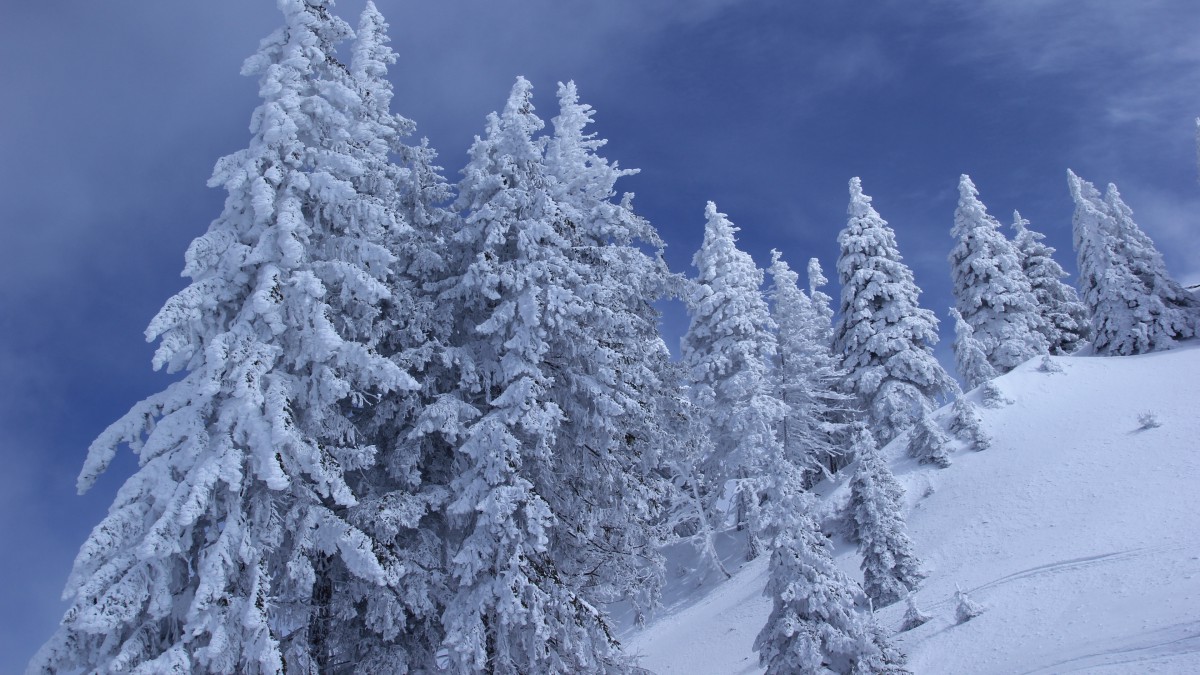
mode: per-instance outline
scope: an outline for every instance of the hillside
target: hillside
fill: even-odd
[[[957,451],[952,467],[940,470],[915,465],[896,442],[885,449],[906,492],[910,533],[929,575],[913,598],[933,620],[895,638],[907,654],[913,673],[1179,673],[1200,671],[1200,360],[1200,348],[1191,346],[1173,351],[1119,358],[1081,357],[1054,358],[1062,373],[1043,372],[1037,359],[996,380],[1011,404],[980,411],[994,442],[986,452]],[[761,673],[751,645],[770,608],[761,592],[766,576],[764,559],[744,566],[733,578],[702,596],[680,602],[625,639],[629,648],[652,673]],[[956,584],[986,608],[982,615],[962,625],[954,621]],[[905,610],[903,602],[877,612],[881,623],[895,633]],[[854,549],[838,541],[839,561],[856,578],[861,578]],[[845,478],[841,484],[823,486],[831,507],[846,500]],[[1138,416],[1153,411],[1161,426],[1143,429]]]

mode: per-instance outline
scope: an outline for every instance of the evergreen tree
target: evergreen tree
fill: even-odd
[[[1168,274],[1164,260],[1152,241],[1134,222],[1132,210],[1123,201],[1115,184],[1109,183],[1103,198],[1112,221],[1120,252],[1134,275],[1139,279],[1148,292],[1159,298],[1166,309],[1164,324],[1167,330],[1174,332],[1180,339],[1194,336],[1196,332],[1197,316],[1200,309],[1200,300],[1186,290]]]
[[[448,526],[445,513],[451,469],[450,443],[440,432],[458,412],[438,395],[453,388],[454,373],[445,366],[452,326],[448,315],[440,309],[431,282],[446,276],[443,238],[457,226],[446,207],[452,191],[434,163],[435,153],[424,143],[413,147],[404,143],[413,123],[388,112],[393,90],[386,79],[387,67],[397,59],[387,44],[387,24],[372,2],[368,2],[356,31],[350,69],[367,112],[360,143],[377,146],[379,157],[395,157],[399,164],[384,164],[377,187],[386,191],[391,210],[408,227],[394,228],[388,244],[395,257],[388,301],[380,303],[378,352],[419,378],[421,388],[381,394],[358,416],[358,427],[378,448],[378,463],[355,473],[352,484],[361,498],[347,518],[371,537],[389,579],[385,589],[354,578],[339,578],[332,585],[331,608],[333,639],[340,649],[336,669],[366,673],[404,672],[430,665],[443,638],[441,624],[449,583],[445,567]]]
[[[243,73],[259,77],[262,103],[252,116],[250,147],[219,160],[209,184],[228,190],[224,211],[188,249],[184,273],[192,283],[169,300],[147,328],[147,337],[160,340],[153,364],[184,377],[136,406],[92,443],[78,486],[86,491],[123,444],[140,455],[140,466],[80,551],[65,594],[73,602],[58,631],[33,660],[30,671],[247,672],[315,672],[331,669],[338,654],[330,635],[332,579],[351,579],[383,589],[394,571],[382,562],[370,537],[347,519],[358,500],[350,476],[376,463],[377,450],[355,425],[364,406],[375,397],[416,387],[414,379],[377,351],[379,306],[390,299],[388,280],[395,260],[385,244],[390,233],[401,227],[389,209],[385,154],[365,140],[367,114],[347,70],[335,58],[335,46],[352,33],[320,0],[279,0],[285,22],[246,63]]]
[[[938,340],[936,316],[918,305],[919,289],[897,250],[894,232],[872,207],[870,197],[863,194],[860,180],[854,177],[850,182],[849,220],[838,238],[841,250],[837,266],[842,287],[839,318],[834,331],[835,349],[841,356],[841,366],[847,373],[844,385],[869,418],[871,428],[881,446],[912,426],[933,400],[953,393],[958,387],[933,356],[932,346]]]
[[[702,562],[728,578],[732,576],[721,561],[715,546],[715,536],[722,528],[724,517],[715,507],[712,496],[720,490],[708,480],[703,471],[704,464],[713,454],[713,442],[705,412],[694,404],[682,383],[688,381],[681,364],[677,362],[669,366],[673,374],[669,379],[680,385],[665,395],[662,402],[664,431],[673,439],[667,446],[663,459],[663,470],[671,482],[673,489],[669,496],[668,514],[663,526],[669,538],[690,543],[700,556]]]
[[[949,455],[949,448],[950,440],[933,417],[933,412],[927,407],[918,418],[911,431],[907,446],[907,454],[923,464],[930,463],[942,468],[948,467],[951,463]]]
[[[972,329],[990,364],[1000,373],[1006,372],[1035,355],[1047,352],[1049,345],[1044,334],[1047,330],[1029,281],[1022,268],[1021,255],[1000,231],[998,222],[987,213],[969,176],[961,175],[959,186],[959,198],[952,235],[958,240],[950,255],[956,308]]]
[[[976,406],[964,396],[960,395],[954,401],[949,429],[954,436],[967,443],[976,451],[981,451],[990,447],[992,440],[982,426],[982,420]]]
[[[998,374],[988,361],[982,345],[974,336],[974,332],[970,324],[965,321],[957,309],[950,307],[949,312],[955,323],[955,332],[956,336],[953,345],[957,371],[968,389],[972,389],[993,378]]]
[[[660,316],[653,304],[667,293],[672,279],[661,255],[665,245],[652,225],[634,211],[630,192],[616,199],[615,182],[637,171],[621,169],[597,153],[607,142],[586,131],[595,111],[579,102],[574,82],[558,85],[559,115],[553,119],[554,134],[546,140],[546,163],[560,227],[571,244],[566,254],[579,277],[580,312],[558,329],[549,360],[556,370],[554,396],[565,415],[552,474],[560,498],[555,510],[568,513],[574,522],[559,544],[572,549],[560,569],[597,604],[629,599],[639,611],[655,604],[663,566],[653,548],[660,535],[649,526],[662,518],[659,507],[670,487],[660,477],[661,451],[674,441],[663,428],[661,403],[676,383],[668,377],[669,352],[657,329]]]
[[[780,399],[787,404],[788,410],[779,429],[785,455],[803,471],[805,485],[809,486],[836,468],[844,452],[838,445],[837,440],[845,425],[837,420],[842,410],[846,407],[845,396],[835,392],[836,385],[843,375],[837,368],[837,362],[825,337],[832,332],[828,317],[817,305],[819,299],[806,296],[797,286],[798,275],[791,270],[778,251],[772,251],[771,278],[772,317],[777,327],[778,345],[773,376]],[[818,264],[815,270],[816,279],[822,279]]]
[[[955,614],[958,623],[963,623],[972,619],[980,615],[984,612],[984,607],[979,604],[969,597],[969,595],[960,588],[957,588],[955,594],[956,607]]]
[[[834,312],[831,307],[832,298],[819,289],[828,284],[828,279],[824,276],[822,268],[818,259],[814,257],[808,261],[807,273],[809,282],[809,297],[811,305],[813,311],[820,319],[813,322],[813,334],[818,344],[823,345],[832,349],[834,338],[833,322]]]
[[[662,567],[645,553],[657,539],[646,525],[656,519],[656,498],[667,490],[656,482],[661,437],[655,422],[666,350],[652,329],[657,318],[649,304],[662,284],[660,264],[639,252],[638,244],[658,242],[649,225],[632,213],[629,201],[610,203],[611,185],[622,174],[593,153],[600,143],[582,134],[591,112],[575,100],[573,86],[560,90],[561,113],[552,140],[534,138],[544,125],[534,113],[531,84],[519,77],[503,113],[489,115],[486,136],[476,139],[458,194],[464,227],[451,240],[453,274],[443,297],[458,321],[453,356],[461,373],[456,398],[473,411],[454,426],[456,465],[449,508],[457,551],[452,557],[453,588],[444,617],[446,635],[441,663],[454,672],[598,672],[620,667],[622,659],[599,602],[653,592]]]
[[[851,483],[850,513],[853,533],[862,559],[861,565],[864,575],[863,589],[875,608],[887,606],[906,596],[924,577],[912,546],[901,511],[903,490],[880,455],[873,439],[865,429],[859,428],[854,431],[854,453],[860,462]]]
[[[769,577],[764,594],[773,599],[773,608],[765,626],[756,637],[755,650],[759,652],[760,663],[769,675],[797,673],[905,673],[903,656],[890,642],[876,624],[861,589],[838,568],[829,551],[829,544],[810,514],[813,506],[808,496],[792,492],[791,497],[774,500],[793,515],[789,524],[778,528],[773,538]]]
[[[1099,354],[1128,355],[1170,348],[1179,340],[1194,335],[1194,315],[1184,302],[1174,303],[1172,297],[1183,299],[1170,289],[1169,284],[1156,280],[1167,276],[1155,259],[1152,246],[1136,226],[1114,190],[1107,202],[1092,185],[1068,170],[1068,182],[1076,205],[1073,223],[1074,243],[1078,257],[1081,292],[1092,318],[1093,348]]]
[[[748,255],[737,248],[734,235],[737,230],[711,201],[706,208],[707,220],[703,244],[692,260],[699,272],[688,303],[692,320],[683,340],[683,357],[697,405],[707,411],[713,435],[714,453],[704,464],[703,471],[713,486],[735,481],[739,529],[750,529],[749,558],[757,556],[757,537],[761,528],[757,511],[764,467],[783,454],[776,431],[786,412],[786,405],[775,396],[769,377],[769,365],[776,352],[774,327],[760,289],[764,276]]]
[[[1012,226],[1015,232],[1013,244],[1021,256],[1022,269],[1030,283],[1037,305],[1043,317],[1043,333],[1047,339],[1051,355],[1068,354],[1077,350],[1090,336],[1090,326],[1087,311],[1074,288],[1062,281],[1068,275],[1053,257],[1055,249],[1043,243],[1044,235],[1028,228],[1029,221],[1021,217],[1020,212],[1014,211]]]
[[[907,608],[900,628],[900,632],[905,632],[913,629],[928,622],[932,617],[921,611],[916,605],[910,593],[906,598],[906,602]]]

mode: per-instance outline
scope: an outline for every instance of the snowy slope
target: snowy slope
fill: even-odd
[[[996,380],[1012,404],[980,411],[995,443],[986,452],[959,451],[948,469],[920,467],[903,457],[899,443],[888,447],[894,471],[907,490],[909,531],[930,575],[913,597],[933,621],[896,637],[916,673],[1198,673],[1200,665],[1200,345],[1174,351],[1120,358],[1082,357],[1054,359],[1064,373],[1042,372],[1039,358]],[[654,673],[760,673],[751,642],[770,610],[762,594],[766,563],[760,559],[689,607],[656,619],[644,630],[627,636],[628,649],[642,656],[641,665]],[[954,623],[954,595],[957,584],[987,610],[964,625]],[[905,609],[901,603],[877,612],[881,623],[895,632]],[[859,579],[857,556],[842,544],[840,563]],[[1138,416],[1147,410],[1156,413],[1160,426],[1141,430]],[[834,504],[846,498],[846,485],[827,486]]]

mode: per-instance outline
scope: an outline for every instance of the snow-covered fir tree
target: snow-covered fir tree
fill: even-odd
[[[958,623],[963,623],[972,619],[982,614],[986,610],[983,606],[976,602],[965,592],[960,587],[956,589],[955,596],[956,607],[955,610],[955,616]]]
[[[982,345],[974,336],[974,331],[970,324],[964,319],[957,309],[951,307],[948,312],[954,321],[955,335],[955,340],[953,344],[953,351],[955,356],[956,368],[967,389],[972,389],[997,376],[996,371],[988,361]]]
[[[735,486],[739,528],[750,529],[749,557],[756,557],[759,529],[757,508],[762,487],[763,468],[783,452],[776,431],[786,412],[786,405],[776,396],[770,380],[770,362],[776,351],[774,325],[760,289],[764,276],[748,254],[738,249],[735,240],[736,227],[709,201],[705,212],[707,220],[703,244],[692,259],[698,271],[688,303],[692,320],[682,342],[682,357],[690,379],[692,395],[698,406],[707,411],[713,435],[714,453],[702,467],[711,485],[720,486],[731,480]]]
[[[1197,320],[1200,310],[1200,299],[1185,289],[1168,274],[1163,258],[1151,239],[1140,228],[1134,220],[1132,210],[1123,200],[1116,185],[1111,183],[1106,188],[1104,200],[1112,221],[1121,252],[1131,271],[1142,283],[1149,292],[1159,298],[1167,311],[1164,323],[1166,329],[1175,332],[1180,339],[1195,336],[1197,329]]]
[[[671,373],[668,379],[680,385],[672,391],[666,392],[661,403],[663,429],[670,435],[672,441],[665,449],[662,470],[671,482],[673,490],[668,496],[668,510],[663,525],[667,543],[678,541],[690,543],[697,553],[702,564],[726,578],[732,576],[721,560],[716,547],[716,536],[724,527],[725,516],[714,503],[712,496],[718,493],[718,488],[710,483],[703,470],[704,464],[713,455],[713,442],[705,411],[695,405],[684,384],[688,379],[679,361],[669,365]]]
[[[818,343],[826,346],[832,349],[834,339],[832,299],[829,295],[819,290],[828,284],[828,280],[825,276],[821,265],[818,259],[814,257],[809,259],[807,270],[809,285],[809,298],[813,312],[822,319],[813,323],[814,335]]]
[[[1157,280],[1168,278],[1153,247],[1132,221],[1131,215],[1115,193],[1106,201],[1091,183],[1068,171],[1068,182],[1075,204],[1073,223],[1073,239],[1078,258],[1080,289],[1091,316],[1093,349],[1099,354],[1128,355],[1170,348],[1180,340],[1195,334],[1195,310],[1166,283]]]
[[[913,590],[924,576],[910,540],[902,513],[903,490],[880,455],[873,438],[869,432],[860,427],[853,434],[854,453],[859,462],[851,483],[851,494],[849,506],[852,532],[858,545],[864,577],[863,590],[876,609],[895,603]]]
[[[928,622],[933,617],[920,610],[916,605],[911,594],[906,597],[906,610],[899,631],[904,632],[915,628]]]
[[[387,24],[372,2],[368,2],[356,31],[349,68],[368,113],[361,144],[378,146],[380,157],[392,156],[399,164],[386,164],[377,179],[380,190],[392,190],[387,201],[405,227],[393,229],[388,246],[397,258],[388,281],[391,296],[379,305],[379,338],[376,350],[419,378],[420,389],[381,393],[358,415],[358,427],[379,448],[376,465],[355,472],[352,481],[360,502],[349,510],[348,520],[372,537],[381,563],[389,573],[386,589],[352,578],[340,578],[332,586],[332,640],[339,645],[340,670],[368,673],[409,671],[430,665],[444,635],[440,625],[448,587],[446,542],[448,533],[445,511],[451,472],[449,442],[440,432],[457,411],[438,398],[457,379],[445,363],[452,325],[447,314],[440,310],[430,282],[445,277],[444,238],[457,227],[446,205],[451,200],[451,188],[434,164],[435,154],[425,143],[411,147],[403,142],[412,123],[389,113],[392,89],[386,78],[387,69],[397,58],[387,44]]]
[[[350,580],[384,589],[397,571],[380,558],[372,539],[347,518],[359,501],[351,476],[376,464],[377,450],[356,426],[365,404],[380,396],[417,387],[412,377],[377,351],[380,305],[390,301],[389,279],[395,260],[386,243],[391,233],[402,227],[391,210],[386,148],[366,141],[375,131],[357,84],[335,56],[335,46],[353,32],[319,0],[279,0],[285,25],[265,40],[242,72],[259,78],[262,103],[252,117],[250,146],[218,161],[210,184],[228,191],[224,212],[188,248],[184,273],[192,282],[167,302],[148,327],[147,338],[159,340],[154,367],[184,373],[181,379],[137,405],[93,442],[78,487],[87,490],[124,444],[139,455],[140,466],[80,551],[65,593],[72,604],[59,629],[30,665],[33,672],[96,671],[259,673],[328,671],[341,655],[331,635],[333,580]]]
[[[965,442],[974,450],[981,451],[990,447],[992,440],[983,427],[982,422],[977,406],[963,395],[959,395],[955,399],[952,408],[949,430],[955,437]]]
[[[633,257],[633,252],[653,231],[623,203],[608,203],[612,184],[621,173],[593,154],[599,143],[582,134],[590,115],[566,86],[548,165],[537,132],[545,126],[533,111],[531,84],[519,77],[502,113],[489,115],[485,136],[476,140],[458,193],[464,226],[451,240],[454,273],[443,297],[458,321],[454,358],[462,375],[455,396],[474,410],[452,427],[457,458],[449,509],[457,549],[452,558],[453,589],[444,616],[446,636],[440,663],[452,672],[599,672],[619,667],[622,659],[607,619],[596,603],[652,587],[659,573],[652,557],[639,556],[653,544],[646,524],[653,521],[656,436],[652,424],[659,363],[665,363],[665,349],[651,329],[656,315],[648,308],[658,284],[658,262]]]
[[[1049,351],[1045,323],[1028,279],[1023,270],[1020,252],[1004,236],[997,221],[988,214],[971,179],[965,174],[960,177],[958,204],[951,233],[957,241],[949,256],[956,307],[963,318],[971,327],[990,364],[1000,373],[1007,372],[1031,357]]]
[[[566,254],[579,275],[581,312],[556,330],[549,361],[555,370],[554,399],[565,413],[554,469],[555,490],[564,497],[550,503],[574,521],[558,545],[572,548],[559,571],[570,576],[592,602],[631,601],[636,609],[646,609],[656,601],[662,566],[652,549],[659,536],[650,526],[660,519],[659,506],[669,489],[658,473],[662,450],[676,441],[663,429],[661,403],[678,385],[668,374],[669,352],[658,330],[659,313],[652,305],[675,287],[662,255],[664,243],[650,223],[634,211],[631,192],[617,197],[616,180],[637,170],[623,170],[597,153],[607,142],[586,131],[595,111],[579,101],[574,82],[558,85],[559,114],[553,119],[554,134],[547,139],[546,164],[554,189],[559,226],[571,244]]]
[[[950,439],[935,419],[931,409],[925,407],[912,428],[907,444],[907,452],[909,456],[914,458],[923,464],[933,464],[941,468],[947,468],[951,463],[949,455]]]
[[[905,673],[903,654],[894,646],[876,623],[870,611],[869,601],[859,586],[844,574],[833,560],[828,543],[811,514],[814,507],[811,496],[792,490],[773,497],[772,511],[790,513],[787,524],[777,523],[771,543],[770,573],[764,594],[773,600],[772,612],[756,639],[754,647],[768,675],[799,673]]]
[[[932,347],[937,341],[937,320],[932,312],[919,306],[918,297],[920,291],[896,247],[895,234],[871,205],[871,198],[863,193],[860,179],[850,180],[850,197],[847,226],[839,233],[840,254],[837,266],[842,289],[839,315],[834,334],[836,351],[846,372],[844,386],[868,417],[870,428],[881,446],[912,426],[933,401],[954,393],[958,387],[933,356]]]
[[[768,270],[772,280],[769,295],[772,301],[771,314],[777,328],[778,346],[772,375],[780,399],[788,405],[788,411],[779,428],[780,439],[786,456],[804,471],[804,484],[810,485],[837,468],[845,451],[839,447],[839,436],[846,426],[842,420],[849,405],[844,396],[835,389],[842,376],[828,338],[832,330],[827,307],[817,306],[822,298],[805,295],[797,285],[798,276],[786,263],[779,252],[772,250],[772,264]],[[824,281],[819,265],[810,264],[810,293],[817,293],[816,284]]]
[[[1072,354],[1090,338],[1090,322],[1087,311],[1075,289],[1063,281],[1068,275],[1052,256],[1056,250],[1043,242],[1045,235],[1028,228],[1029,221],[1021,217],[1019,212],[1013,211],[1014,246],[1021,256],[1022,270],[1029,281],[1035,300],[1044,320],[1042,329],[1048,343],[1050,354]]]

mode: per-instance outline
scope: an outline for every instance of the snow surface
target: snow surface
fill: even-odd
[[[912,598],[933,620],[908,632],[896,634],[906,607],[902,601],[876,613],[908,656],[913,673],[1200,673],[1200,373],[1200,345],[1190,344],[1176,350],[1129,357],[1054,357],[1064,372],[1044,373],[1039,356],[994,381],[1013,403],[1000,408],[979,408],[994,444],[984,452],[956,451],[947,470],[920,466],[903,456],[904,436],[883,450],[907,493],[909,533],[929,575]],[[767,576],[765,556],[749,564],[705,595],[677,602],[643,629],[626,635],[626,646],[651,673],[725,674],[762,672],[751,643],[771,610],[762,592]],[[954,595],[959,586],[985,608],[983,615],[956,625]],[[848,499],[848,470],[838,484],[821,486],[831,505]],[[854,547],[838,541],[839,563],[861,579]],[[1138,416],[1153,411],[1162,425],[1143,430]],[[696,584],[695,579],[681,574],[675,585]]]

